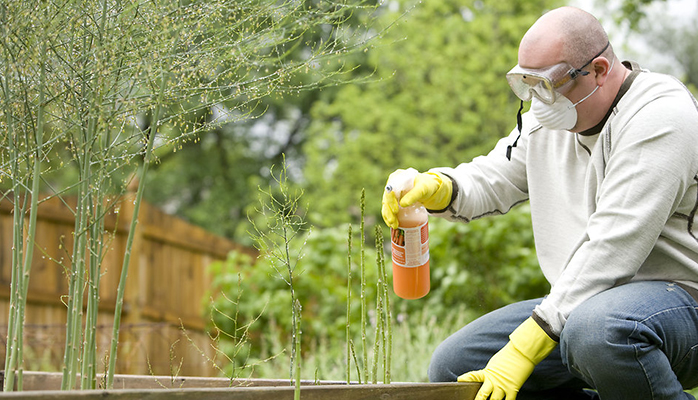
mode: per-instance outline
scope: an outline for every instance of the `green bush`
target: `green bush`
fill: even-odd
[[[520,206],[505,215],[473,221],[468,224],[452,223],[436,218],[430,219],[431,292],[421,300],[405,300],[391,296],[394,330],[407,339],[396,339],[396,343],[409,341],[409,330],[417,336],[421,324],[425,318],[435,321],[454,321],[456,317],[469,319],[510,302],[545,295],[549,288],[538,267],[530,225],[530,214],[527,206]],[[269,262],[262,258],[255,260],[247,254],[232,252],[226,262],[215,263],[211,268],[214,279],[214,306],[221,312],[212,314],[216,326],[231,334],[250,323],[248,340],[249,352],[238,353],[236,363],[260,361],[279,353],[290,344],[292,306],[288,286]],[[326,370],[342,369],[326,361],[318,361],[314,349],[327,349],[327,344],[337,348],[337,354],[332,355],[341,365],[346,343],[346,325],[348,226],[313,231],[308,237],[298,237],[290,244],[293,250],[302,252],[294,283],[295,292],[302,306],[303,358],[313,357],[315,365],[324,365]],[[350,322],[352,340],[358,346],[361,330],[360,297],[360,250],[358,229],[354,229],[352,251],[352,298]],[[375,246],[366,244],[364,251],[366,281],[365,294],[368,301],[369,316],[375,316],[376,301],[377,263]],[[420,346],[427,356],[439,342],[446,337],[449,331]],[[390,272],[389,248],[385,245],[386,266]],[[371,317],[368,336],[373,339],[373,325],[375,321]],[[415,379],[422,371],[414,374],[404,373],[406,378]],[[448,326],[451,331],[459,326]]]
[[[459,305],[465,305],[472,309],[484,313],[513,302],[542,296],[548,293],[550,288],[539,267],[535,250],[528,203],[515,208],[505,215],[495,216],[474,220],[467,224],[450,222],[435,218],[430,219],[430,246],[432,291],[427,298],[428,302],[450,308]]]
[[[238,315],[237,326],[242,326],[258,318],[250,329],[251,354],[253,359],[265,358],[269,354],[262,354],[265,340],[272,339],[264,336],[271,334],[278,336],[273,339],[284,343],[288,342],[291,330],[291,303],[288,285],[280,277],[268,260],[261,258],[254,260],[248,255],[238,252],[232,252],[226,261],[214,263],[212,267],[214,293],[224,293],[227,298],[220,295],[214,296],[213,305],[222,313],[213,313],[214,322],[220,329],[230,332],[235,328],[235,321],[225,316]],[[302,307],[302,328],[304,349],[316,338],[322,337],[334,343],[345,343],[347,286],[348,242],[348,228],[337,227],[315,231],[306,239],[301,237],[294,239],[291,247],[295,249],[303,248],[302,258],[297,267],[294,288]],[[360,327],[360,286],[359,273],[360,251],[359,245],[354,243],[352,254],[352,305],[351,326],[353,334],[358,334]],[[366,281],[370,282],[365,289],[366,298],[374,300],[370,308],[375,309],[377,272],[375,248],[365,248]],[[237,297],[238,284],[243,291],[237,305],[232,300]],[[279,328],[271,333],[268,328],[275,325]],[[236,274],[241,273],[240,283]]]

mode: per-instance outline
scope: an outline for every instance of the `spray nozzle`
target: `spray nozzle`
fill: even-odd
[[[389,176],[385,190],[388,192],[393,191],[398,201],[399,201],[403,194],[404,194],[413,188],[415,178],[419,172],[413,168],[406,169],[398,169]]]

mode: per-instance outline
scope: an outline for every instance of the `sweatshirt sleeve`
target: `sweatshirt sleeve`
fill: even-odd
[[[528,199],[528,194],[526,172],[526,145],[530,126],[533,122],[530,118],[524,118],[524,131],[520,136],[516,127],[508,136],[501,139],[489,154],[475,158],[471,162],[461,164],[455,168],[436,168],[431,171],[439,171],[451,178],[455,183],[454,188],[457,192],[452,203],[446,210],[439,212],[432,212],[433,215],[453,220],[467,221],[488,215],[505,213],[515,205]],[[511,159],[507,159],[507,148],[516,142],[516,146],[511,149]]]
[[[552,337],[558,338],[570,313],[585,300],[600,292],[632,280],[646,261],[668,221],[695,182],[698,161],[698,114],[694,103],[686,100],[687,92],[681,95],[665,90],[657,90],[651,98],[612,121],[599,140],[604,140],[604,160],[603,179],[597,190],[595,208],[588,219],[585,236],[581,239],[550,293],[534,311],[534,317]]]

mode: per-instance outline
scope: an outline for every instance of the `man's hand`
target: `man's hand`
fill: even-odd
[[[399,224],[397,216],[399,209],[398,201],[394,191],[390,191],[386,190],[383,194],[382,203],[382,216],[384,221],[390,228],[397,229]]]
[[[419,202],[430,210],[441,210],[446,208],[450,204],[452,193],[452,182],[450,178],[438,172],[419,173],[414,180],[414,185],[413,189],[404,194],[400,200],[400,207],[408,207],[417,202]]]
[[[428,172],[426,173],[420,173],[415,176],[412,189],[402,194],[398,203],[398,194],[393,191],[386,190],[383,195],[382,204],[382,215],[385,222],[388,226],[394,229],[398,227],[398,223],[397,214],[399,210],[398,204],[403,207],[409,207],[418,201],[430,210],[441,210],[446,208],[450,204],[452,193],[452,182],[449,178],[442,174],[437,172]],[[400,173],[405,170],[397,170],[393,174]],[[390,176],[387,181],[390,182]]]
[[[492,357],[483,370],[469,372],[458,377],[458,382],[483,382],[475,400],[486,400],[489,395],[490,400],[514,400],[522,386],[531,374],[535,366],[546,357],[558,344],[548,336],[531,317],[524,322],[510,335],[510,341],[498,352]]]

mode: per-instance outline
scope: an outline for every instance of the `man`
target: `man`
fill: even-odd
[[[438,168],[416,176],[413,189],[398,200],[391,191],[383,195],[383,218],[389,226],[396,227],[398,203],[405,207],[419,200],[434,215],[465,222],[485,215],[503,213],[520,202],[529,200],[539,264],[552,287],[546,298],[513,304],[479,318],[445,340],[435,351],[428,372],[431,381],[484,382],[476,399],[604,399],[693,399],[684,389],[698,386],[698,242],[693,230],[698,202],[698,108],[689,91],[675,78],[645,71],[618,60],[602,26],[592,15],[570,6],[545,13],[527,32],[520,43],[517,66],[506,75],[512,90],[523,101],[532,101],[531,112],[525,113],[510,136],[501,140],[490,154],[453,168]]]

